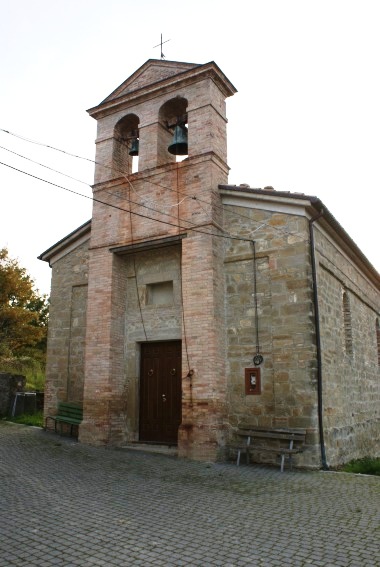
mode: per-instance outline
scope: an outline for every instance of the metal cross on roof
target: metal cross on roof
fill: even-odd
[[[161,48],[161,59],[164,59],[165,57],[163,53],[162,48],[163,43],[166,43],[171,40],[170,39],[163,42],[162,39],[162,32],[161,35],[161,39],[160,44],[159,44],[155,46],[154,47],[154,48],[159,47]]]

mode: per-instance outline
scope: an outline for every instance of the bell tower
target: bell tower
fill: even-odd
[[[222,454],[226,417],[224,290],[223,266],[224,250],[222,209],[218,189],[218,184],[227,184],[228,178],[225,99],[237,91],[214,62],[201,65],[161,60],[149,60],[101,103],[87,112],[97,120],[96,160],[89,268],[84,397],[84,420],[80,429],[80,440],[94,444],[122,444],[139,441],[141,433],[141,345],[154,345],[164,341],[181,341],[182,350],[180,423],[178,429],[178,455],[196,459],[215,460]],[[174,291],[168,300],[165,294],[155,301],[159,283]]]

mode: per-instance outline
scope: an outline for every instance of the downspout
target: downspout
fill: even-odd
[[[320,327],[319,308],[318,293],[316,269],[315,249],[313,223],[323,216],[324,211],[322,209],[319,215],[309,220],[310,249],[312,274],[314,310],[314,314],[316,337],[317,359],[317,381],[318,403],[318,415],[319,433],[321,456],[322,467],[325,471],[329,469],[326,458],[326,455],[324,439],[323,418],[322,378],[322,365],[321,344]]]

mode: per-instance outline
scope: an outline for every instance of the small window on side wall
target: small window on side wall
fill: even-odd
[[[343,317],[344,331],[344,341],[345,351],[347,355],[352,356],[353,354],[353,342],[352,323],[351,316],[350,299],[349,295],[347,291],[343,291],[342,298]]]
[[[147,285],[147,305],[163,306],[164,305],[173,305],[174,301],[173,281],[167,281],[165,282],[153,283]]]

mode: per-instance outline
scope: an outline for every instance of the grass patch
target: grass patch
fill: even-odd
[[[6,417],[7,421],[9,421],[20,424],[28,425],[32,426],[43,427],[43,413],[42,411],[31,414],[23,414],[18,416],[10,417]]]
[[[0,357],[0,372],[4,372],[12,374],[21,375],[26,378],[26,385],[25,387],[26,391],[43,391],[45,384],[45,372],[44,363],[38,360],[36,360],[30,357],[25,356],[23,357]]]
[[[358,474],[362,474],[375,475],[380,476],[380,458],[363,457],[364,458],[351,461],[342,467],[342,471]]]

